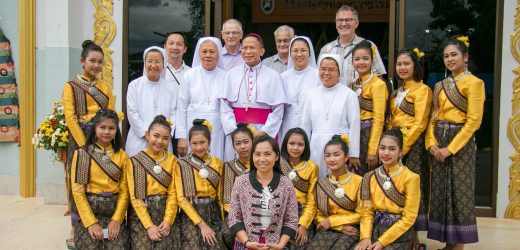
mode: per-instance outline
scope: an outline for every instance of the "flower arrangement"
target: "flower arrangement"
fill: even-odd
[[[53,105],[53,110],[51,114],[46,117],[41,123],[34,136],[32,140],[33,145],[38,149],[52,150],[54,153],[54,160],[58,160],[58,151],[62,150],[66,150],[68,146],[68,137],[69,133],[65,121],[65,116],[63,110],[63,106],[61,101],[56,101]]]

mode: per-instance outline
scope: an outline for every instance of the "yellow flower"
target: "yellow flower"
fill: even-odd
[[[210,133],[211,133],[212,129],[212,124],[207,120],[206,120],[201,124],[207,127]]]
[[[256,131],[254,127],[251,125],[247,125],[247,127],[253,135],[254,135]]]
[[[168,126],[172,126],[173,124],[173,122],[171,120],[167,119],[166,118],[166,122],[170,125]]]
[[[118,111],[117,114],[119,121],[123,121],[125,117],[124,113],[120,111]]]
[[[66,131],[62,133],[61,136],[61,141],[64,142],[68,142],[68,131]]]
[[[425,53],[421,51],[417,48],[414,48],[413,51],[416,55],[418,58],[418,59],[422,59],[425,55]]]
[[[346,134],[341,134],[340,138],[342,141],[348,145],[349,145],[350,141],[348,135]]]
[[[461,36],[457,37],[457,39],[458,40],[464,43],[465,45],[465,46],[469,48],[470,44],[469,42],[469,38],[466,36]]]
[[[51,130],[49,129],[47,130],[45,130],[45,136],[50,137],[52,134]]]

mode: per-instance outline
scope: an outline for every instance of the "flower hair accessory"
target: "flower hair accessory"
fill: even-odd
[[[408,130],[405,128],[401,127],[400,130],[403,136],[406,136],[408,134]]]
[[[413,51],[419,60],[421,60],[425,55],[425,53],[421,51],[417,48],[414,48]]]
[[[345,144],[349,145],[350,141],[350,140],[347,134],[342,134],[341,133],[340,138]]]
[[[125,117],[124,113],[120,111],[117,112],[118,119],[119,121],[123,121]]]
[[[171,125],[172,127],[173,123],[171,120],[167,119],[166,120],[166,121],[170,127]]]
[[[253,135],[254,135],[256,131],[254,127],[251,125],[247,125],[247,127]]]
[[[456,38],[458,40],[462,42],[462,44],[463,42],[465,46],[469,48],[470,44],[469,42],[469,38],[466,36],[460,36]]]
[[[377,48],[375,44],[372,44],[371,47],[373,58],[376,54]]]
[[[207,127],[210,133],[211,133],[212,129],[212,124],[207,120],[206,120],[201,124]]]

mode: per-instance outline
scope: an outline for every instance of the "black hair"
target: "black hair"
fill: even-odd
[[[287,150],[287,146],[289,138],[294,134],[297,134],[302,136],[304,141],[305,147],[304,145],[304,150],[301,156],[301,160],[306,161],[310,160],[310,154],[311,154],[309,142],[308,137],[306,133],[302,128],[296,127],[297,128],[292,128],[288,130],[283,140],[281,148],[281,156],[285,158],[285,159],[289,159],[289,154]]]
[[[331,139],[327,142],[324,148],[324,152],[327,147],[327,146],[334,145],[340,145],[345,156],[348,156],[349,150],[349,146],[341,139],[341,135],[333,135]]]
[[[458,35],[455,35],[457,36],[453,36],[447,41],[443,44],[443,50],[446,49],[447,46],[451,45],[455,45],[462,54],[465,54],[469,53],[469,49],[465,44],[465,43],[457,39],[462,36]]]
[[[86,59],[88,55],[91,51],[95,51],[100,52],[104,57],[104,53],[101,47],[93,42],[92,40],[85,40],[84,42],[83,40],[82,47],[81,58]]]
[[[295,42],[298,41],[302,41],[307,45],[308,49],[310,50],[310,45],[307,40],[302,37],[295,37],[290,44],[290,47],[292,47]],[[311,52],[309,50],[309,53]],[[290,54],[290,51],[289,52]]]
[[[403,147],[403,135],[401,131],[401,127],[397,126],[396,126],[394,127],[393,127],[389,130],[383,131],[379,143],[380,143],[383,138],[386,137],[390,137],[396,141],[400,149],[404,148]]]
[[[260,143],[265,142],[269,143],[272,149],[278,157],[278,158],[275,162],[273,169],[275,171],[281,174],[282,174],[281,168],[280,165],[280,152],[277,141],[273,138],[268,135],[263,135],[256,138],[253,143],[251,156],[250,157],[250,161],[251,169],[255,169],[256,171],[256,166],[254,165],[253,156],[257,146]]]
[[[191,129],[189,130],[188,139],[190,141],[194,133],[201,133],[207,138],[210,143],[211,141],[211,133],[206,125],[202,124],[207,120],[203,119],[196,119],[194,120],[193,121],[193,125]]]
[[[185,34],[183,32],[173,31],[174,32],[169,32],[165,34],[163,44],[164,46],[167,42],[168,38],[172,35],[180,35],[183,39],[184,46],[187,47],[186,38]]]
[[[163,115],[158,115],[156,116],[155,116],[153,121],[151,123],[148,128],[148,132],[150,132],[152,128],[156,125],[160,125],[167,129],[171,134],[171,126],[167,120],[167,118]]]
[[[262,38],[259,34],[255,33],[250,33],[246,34],[243,38],[242,40],[243,42],[246,38],[251,37],[255,38],[259,43],[261,48],[264,48],[264,43]]]
[[[403,55],[407,55],[411,58],[414,65],[413,76],[412,76],[415,81],[420,81],[424,79],[424,74],[425,76],[424,69],[424,65],[412,49],[406,48],[402,48],[398,53],[396,57],[396,63],[397,65],[397,60],[399,56]],[[402,80],[397,73],[397,66],[395,70],[395,74],[398,79]]]
[[[372,49],[372,44],[371,42],[367,40],[364,40],[357,44],[356,44],[352,50],[351,55],[352,53],[352,60],[354,59],[354,55],[357,50],[364,49],[368,51],[372,60],[373,60],[374,57]]]
[[[145,62],[146,60],[146,58],[149,53],[154,52],[158,53],[160,54],[162,59],[163,59],[163,63],[165,63],[167,59],[165,57],[164,59],[164,54],[159,50],[155,48],[151,48],[153,49],[148,50],[144,56]]]
[[[239,133],[243,133],[247,134],[250,138],[252,140],[254,139],[254,135],[253,134],[249,129],[248,127],[249,125],[248,123],[240,122],[236,125],[238,127],[231,133],[231,137],[233,144],[234,142],[234,136]]]
[[[116,133],[114,138],[111,142],[114,152],[118,153],[121,148],[122,143],[122,139],[121,132],[119,126],[119,118],[116,112],[112,110],[108,109],[101,109],[96,112],[94,117],[90,120],[89,125],[84,133],[86,134],[85,147],[96,143],[96,126],[104,119],[112,119],[116,126]]]

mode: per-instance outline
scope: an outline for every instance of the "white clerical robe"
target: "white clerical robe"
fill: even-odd
[[[260,63],[255,66],[251,67],[244,64],[235,67],[231,69],[226,73],[225,84],[225,89],[223,93],[221,105],[221,119],[224,132],[227,136],[226,141],[226,155],[225,160],[229,160],[233,158],[234,152],[229,134],[234,131],[238,122],[245,122],[254,126],[256,130],[260,130],[272,137],[276,137],[281,125],[284,112],[284,106],[288,103],[286,95],[286,89],[279,73]]]
[[[324,158],[324,145],[336,134],[347,134],[350,140],[349,149],[349,157],[359,157],[360,133],[360,119],[358,99],[354,91],[342,84],[337,84],[329,89],[322,85],[309,91],[303,108],[301,126],[306,132],[310,138],[311,160],[319,164],[319,170],[320,176],[326,175],[327,168]]]
[[[287,95],[291,104],[285,107],[284,114],[280,131],[278,135],[279,143],[280,147],[288,130],[292,128],[299,127],[301,122],[302,111],[305,99],[309,90],[316,88],[321,83],[319,77],[319,71],[315,67],[307,66],[308,67],[300,71],[296,71],[293,67],[281,74],[281,76],[287,88]]]
[[[129,83],[127,94],[127,112],[128,120],[131,126],[127,137],[125,150],[130,157],[145,149],[147,142],[144,136],[155,116],[159,115],[163,115],[168,119],[173,122],[172,129],[172,135],[175,128],[176,98],[175,88],[163,78],[160,78],[158,82],[151,82],[145,75]],[[171,151],[172,147],[170,141],[169,150]]]
[[[176,138],[188,139],[189,131],[193,125],[193,120],[198,119],[207,119],[212,125],[210,150],[212,155],[216,156],[222,160],[224,156],[224,151],[225,137],[220,117],[220,100],[217,98],[222,95],[225,76],[225,71],[217,67],[212,71],[208,71],[201,66],[199,66],[187,71],[184,75],[184,81],[181,85],[177,106]]]

